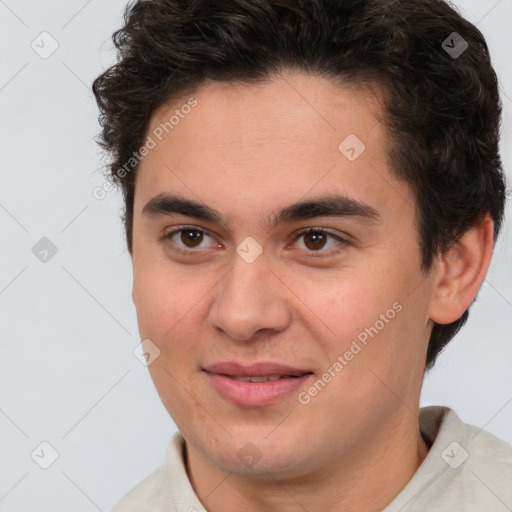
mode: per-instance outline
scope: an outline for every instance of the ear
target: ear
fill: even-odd
[[[430,319],[439,324],[448,324],[454,322],[460,318],[464,312],[471,304],[482,284],[490,264],[494,244],[493,221],[488,213],[484,220],[464,233],[458,242],[438,257],[436,275],[433,285],[432,297],[430,311]]]

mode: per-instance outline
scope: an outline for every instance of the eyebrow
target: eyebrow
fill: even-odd
[[[333,194],[322,196],[318,196],[294,203],[271,213],[266,220],[266,225],[271,228],[283,223],[320,217],[352,217],[372,221],[380,221],[380,216],[376,209],[360,201],[338,194]],[[221,224],[227,224],[223,219],[221,214],[216,210],[203,203],[175,195],[159,194],[147,202],[142,211],[142,215],[149,218],[154,218],[179,214],[190,217]]]

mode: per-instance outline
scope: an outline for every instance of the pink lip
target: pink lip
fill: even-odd
[[[270,362],[255,363],[249,366],[231,362],[226,362],[209,366],[203,371],[216,391],[224,398],[238,405],[253,407],[259,407],[271,404],[300,387],[313,375],[310,371]],[[257,383],[237,381],[230,377],[234,376],[247,377],[267,376],[265,375],[279,375],[284,376],[293,375],[297,377],[283,378],[272,381]]]
[[[298,376],[312,372],[308,369],[304,369],[296,368],[286,365],[270,362],[263,362],[253,363],[249,365],[245,365],[234,362],[222,362],[207,366],[203,369],[208,372],[226,375],[237,376],[253,377],[269,375],[293,375]]]

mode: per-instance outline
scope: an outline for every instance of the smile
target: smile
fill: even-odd
[[[311,371],[291,367],[274,363],[258,363],[247,366],[236,363],[227,362],[208,366],[202,370],[209,383],[218,395],[228,402],[247,407],[261,407],[274,404],[294,392],[314,375]]]

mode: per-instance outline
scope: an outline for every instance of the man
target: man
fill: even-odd
[[[497,82],[482,34],[443,1],[242,0],[179,2],[175,0],[140,0],[127,7],[124,27],[114,35],[120,61],[95,80],[93,87],[101,112],[102,146],[111,153],[110,177],[122,187],[125,200],[124,224],[134,272],[133,291],[143,349],[157,391],[179,430],[171,440],[167,462],[120,501],[113,511],[326,511],[511,510],[512,448],[490,434],[462,422],[453,410],[441,407],[418,408],[424,373],[463,324],[486,273],[503,216],[505,186],[498,149],[500,109]]]

